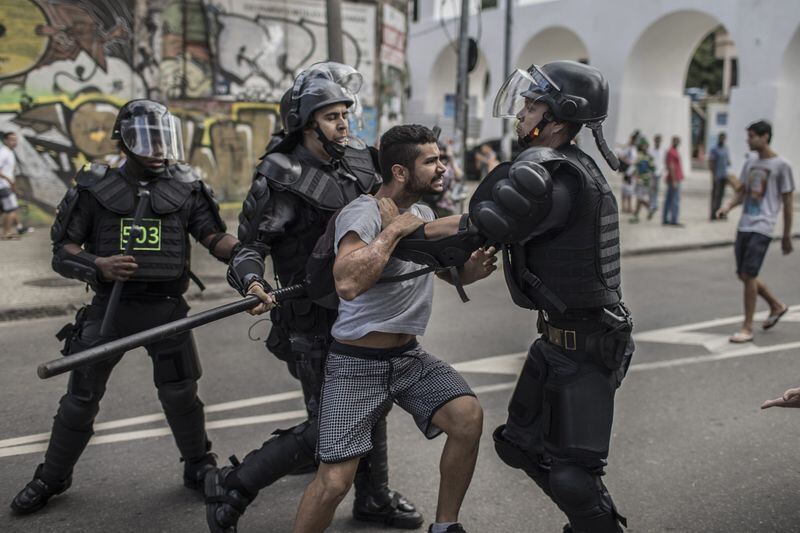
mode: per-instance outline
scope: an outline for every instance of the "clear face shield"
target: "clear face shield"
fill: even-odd
[[[123,143],[133,154],[145,158],[184,161],[184,150],[180,120],[167,112],[160,114],[152,112],[130,117],[121,121],[120,126],[120,136]]]
[[[314,97],[329,94],[330,87],[325,82],[334,82],[342,89],[342,97],[352,100],[352,104],[348,109],[348,117],[352,128],[359,129],[363,128],[362,106],[358,97],[358,93],[363,85],[363,75],[351,66],[336,62],[329,61],[314,64],[300,74],[294,83],[291,96],[292,104],[296,106],[298,101],[306,97]],[[353,136],[352,145],[357,145],[361,141]],[[315,80],[323,80],[323,83],[315,83]]]
[[[493,113],[494,117],[514,119],[526,104],[526,98],[535,100],[543,95],[553,93],[559,93],[561,89],[535,64],[530,71],[518,69],[507,78],[494,100]]]

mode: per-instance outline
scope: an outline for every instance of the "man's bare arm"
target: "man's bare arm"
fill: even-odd
[[[791,240],[792,235],[793,213],[793,192],[791,191],[782,194],[783,210],[783,227],[782,250],[785,255],[791,253],[793,249],[793,246]]]
[[[355,232],[349,232],[341,239],[336,259],[334,263],[333,272],[337,294],[344,300],[352,300],[373,286],[379,279],[398,241],[418,228],[423,224],[422,220],[408,212],[400,215],[384,228],[376,238],[369,244],[365,243]]]

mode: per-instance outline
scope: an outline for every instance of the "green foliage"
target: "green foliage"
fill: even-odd
[[[715,58],[714,53],[715,41],[714,39],[715,33],[711,32],[703,39],[697,48],[692,59],[688,70],[686,82],[686,87],[697,87],[705,89],[708,95],[716,95],[722,93],[722,81],[723,65],[722,60]]]

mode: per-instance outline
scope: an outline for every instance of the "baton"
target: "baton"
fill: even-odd
[[[261,301],[256,295],[248,295],[243,299],[210,309],[193,315],[124,337],[66,356],[39,365],[37,369],[38,376],[42,379],[46,379],[73,370],[78,367],[95,363],[115,356],[126,351],[170,337],[197,327],[256,307]],[[306,285],[302,283],[282,288],[276,289],[270,292],[278,302],[293,298],[305,296],[306,292]]]
[[[123,255],[130,255],[133,248],[134,240],[139,238],[142,233],[141,225],[145,208],[149,199],[150,193],[147,189],[141,188],[138,193],[138,202],[135,210],[133,222],[130,229],[125,246]],[[109,337],[112,323],[119,303],[124,282],[119,280],[114,282],[100,330],[100,337]]]

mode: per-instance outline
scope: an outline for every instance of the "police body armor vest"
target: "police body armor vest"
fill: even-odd
[[[328,222],[333,213],[347,205],[359,195],[374,192],[382,182],[380,175],[376,172],[368,150],[358,150],[348,147],[338,172],[332,173],[310,165],[302,165],[294,154],[272,153],[266,155],[258,166],[257,172],[266,177],[271,188],[292,193],[302,200],[298,221],[284,237],[274,242],[271,251],[274,261],[276,273],[283,286],[302,282],[305,277],[305,265],[318,239],[324,232]]]
[[[515,304],[556,314],[615,305],[621,301],[621,289],[618,207],[612,191],[601,171],[589,156],[576,147],[572,146],[562,150],[535,148],[527,150],[521,156],[549,167],[553,176],[564,173],[563,168],[560,173],[557,166],[566,165],[570,175],[559,179],[580,179],[580,191],[571,210],[570,218],[566,226],[555,234],[536,237],[524,245],[512,245],[510,250],[511,266],[506,265],[506,276]]]
[[[134,242],[131,254],[139,266],[130,280],[146,282],[175,281],[188,272],[190,259],[187,226],[188,228],[189,211],[186,204],[193,191],[199,188],[199,182],[188,166],[176,165],[169,169],[170,177],[158,177],[145,186],[150,192],[150,200],[145,208],[142,224],[143,232]],[[127,180],[118,169],[107,169],[99,178],[100,165],[95,165],[88,177],[83,171],[77,178],[79,188],[87,189],[103,208],[95,217],[94,233],[90,236],[87,248],[90,253],[104,257],[122,253],[129,237],[135,209],[138,201],[137,194],[138,186]]]

